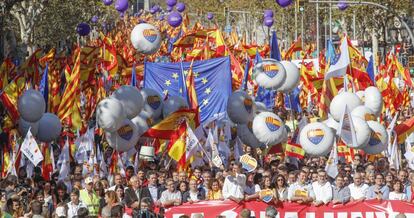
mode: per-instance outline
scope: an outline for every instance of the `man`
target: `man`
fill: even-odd
[[[80,208],[87,208],[87,205],[86,205],[78,199],[80,194],[78,189],[73,189],[71,193],[70,192],[70,197],[71,201],[68,203],[67,204],[67,217],[70,218],[71,218],[78,215],[78,212]]]
[[[403,170],[400,170],[398,174],[398,178],[402,183],[404,186],[404,188],[408,186],[410,186],[410,182],[408,180],[408,172],[406,170],[402,169]]]
[[[152,201],[151,203],[156,204],[154,205],[159,206],[159,201],[158,201],[161,196],[162,191],[165,191],[159,187],[157,183],[158,180],[157,173],[153,171],[150,171],[147,175],[148,181],[148,185],[147,187],[150,193]]]
[[[132,208],[137,212],[140,208],[140,199],[145,198],[143,197],[148,197],[152,199],[149,191],[148,188],[142,187],[142,183],[141,185],[142,180],[139,180],[137,176],[132,176],[130,180],[130,184],[131,186],[125,190],[124,199],[125,202],[127,207]]]
[[[98,216],[99,209],[99,205],[100,199],[95,192],[93,186],[94,186],[93,181],[94,180],[90,177],[87,177],[85,180],[85,184],[86,188],[80,191],[80,200],[86,205],[88,210],[89,210],[89,215],[92,216]]]
[[[238,203],[242,201],[244,197],[244,191],[246,184],[246,176],[240,172],[242,167],[240,163],[238,163],[233,165],[232,169],[232,173],[226,177],[223,185],[222,192],[224,198],[232,200]]]
[[[108,189],[108,190],[113,191],[115,191],[115,187],[118,185],[123,185],[123,179],[121,175],[122,174],[116,173],[114,176],[114,185],[109,188]]]
[[[134,174],[134,167],[130,165],[130,166],[127,167],[125,171],[125,176],[127,181],[129,181],[129,180]]]
[[[197,182],[194,180],[190,180],[189,185],[189,190],[183,194],[183,199],[184,203],[189,202],[191,203],[200,201],[205,199],[206,197],[206,193],[205,193],[203,188],[197,188]]]
[[[204,171],[202,175],[202,180],[203,182],[200,186],[199,184],[199,188],[205,189],[204,190],[204,192],[207,196],[208,191],[208,187],[211,180],[211,172],[209,171]]]
[[[248,209],[243,209],[240,213],[238,217],[241,218],[250,218],[251,216],[251,211]]]
[[[198,186],[199,185],[202,184],[202,176],[201,178],[202,172],[201,167],[195,167],[193,174],[194,175],[190,178],[193,180],[197,181]]]
[[[306,184],[307,180],[307,175],[308,175],[305,171],[301,170],[299,174],[297,182],[289,186],[288,191],[288,198],[291,202],[295,202],[301,204],[306,204],[310,203],[315,199],[315,195],[313,190],[312,185],[310,185]]]
[[[174,183],[172,179],[167,179],[166,183],[167,189],[168,190],[163,191],[161,195],[160,201],[163,207],[176,206],[181,205],[181,193],[175,189],[175,187]]]
[[[350,200],[351,202],[356,201],[361,201],[365,200],[369,186],[368,185],[363,183],[363,178],[359,172],[355,173],[353,178],[354,182],[348,186],[350,190],[351,197]]]
[[[410,203],[414,203],[414,173],[411,173],[410,176],[411,185],[410,185],[406,187],[405,188],[405,193],[407,196],[407,198]]]
[[[323,204],[327,204],[331,201],[332,197],[332,189],[331,185],[327,180],[327,176],[326,171],[322,170],[318,172],[318,181],[313,183],[312,186],[313,190],[315,194],[315,200],[313,204],[316,206],[319,206]]]
[[[184,171],[180,171],[179,174],[179,182],[187,182],[187,173]]]
[[[296,183],[297,177],[295,172],[293,171],[291,171],[288,176],[288,182],[287,180],[288,185],[292,185],[292,184]]]
[[[145,171],[142,169],[140,169],[139,171],[138,169],[137,178],[139,181],[141,185],[145,187],[146,186],[148,182],[145,177]],[[131,178],[132,180],[132,177]]]
[[[376,174],[375,177],[375,184],[369,187],[368,189],[366,198],[369,200],[371,199],[375,199],[382,200],[380,199],[387,200],[389,196],[389,189],[387,185],[384,185],[384,176],[381,174]]]
[[[268,206],[266,209],[265,214],[265,218],[276,218],[278,213],[278,212],[275,207],[271,206]]]
[[[336,178],[336,183],[335,181],[336,186],[333,189],[333,198],[332,203],[335,204],[344,204],[350,201],[351,193],[350,195],[350,190],[348,186],[345,186],[344,182],[344,178],[343,176],[339,174]]]
[[[178,183],[179,181],[179,176],[178,172],[174,171],[173,173],[172,171],[172,178],[174,182],[174,183]]]

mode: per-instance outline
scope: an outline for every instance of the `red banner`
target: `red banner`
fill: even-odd
[[[400,213],[404,213],[409,218],[414,218],[414,204],[400,201],[386,201],[370,200],[364,202],[333,205],[321,206],[317,207],[308,205],[302,205],[294,203],[285,203],[275,206],[279,212],[279,218],[362,218],[393,218]],[[227,218],[236,218],[239,212],[245,208],[250,209],[256,218],[265,218],[265,210],[268,204],[256,201],[246,202],[238,204],[229,200],[224,201],[206,201],[190,204],[187,203],[177,207],[173,207],[166,210],[166,218],[177,218],[181,215],[185,214],[191,216],[192,214],[203,213],[205,218],[214,218],[218,215],[223,215]]]

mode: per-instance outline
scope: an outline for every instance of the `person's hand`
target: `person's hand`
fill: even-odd
[[[188,202],[191,204],[195,202],[194,201],[190,199]]]
[[[336,199],[332,201],[332,204],[337,204],[342,203],[338,200]]]
[[[305,202],[303,200],[302,200],[295,201],[299,204],[303,204]]]
[[[312,203],[314,204],[313,205],[317,207],[323,204],[323,202],[321,201],[316,201]]]

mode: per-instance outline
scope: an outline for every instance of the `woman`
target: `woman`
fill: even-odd
[[[286,180],[284,176],[280,175],[279,174],[276,178],[276,183],[275,188],[278,194],[279,200],[282,201],[286,201],[288,196],[288,193]]]
[[[118,199],[117,195],[115,191],[107,191],[105,194],[105,201],[106,205],[107,206],[103,207],[101,214],[102,218],[110,218],[111,216],[111,211],[112,207],[118,203]]]
[[[64,203],[66,204],[69,200],[69,196],[67,192],[67,188],[65,184],[61,182],[57,184],[55,196],[54,201],[54,209],[60,203]]]
[[[99,207],[101,211],[102,209],[105,205],[105,192],[103,186],[101,182],[97,182],[94,184],[94,188],[96,195],[100,198],[99,201]]]
[[[393,189],[393,185],[394,177],[391,172],[390,172],[386,174],[385,180],[386,184],[390,190]]]
[[[125,205],[124,198],[124,190],[125,190],[124,186],[120,185],[116,185],[115,187],[115,191],[117,196],[118,202],[123,203],[121,204]]]
[[[403,193],[403,186],[401,182],[402,181],[397,180],[393,185],[393,191],[389,193],[389,200],[401,200],[406,201],[407,199],[407,197],[405,193]]]
[[[245,190],[244,188],[245,195],[245,199],[243,199],[247,201],[252,200],[254,200],[260,197],[258,193],[261,191],[259,184],[258,186],[256,179],[257,178],[255,173],[249,173],[247,176]]]
[[[220,185],[219,181],[216,179],[212,179],[210,182],[208,189],[209,190],[207,196],[207,200],[224,200],[223,196],[222,195],[222,187]]]
[[[275,189],[273,185],[270,177],[268,176],[264,176],[266,177],[263,177],[261,185],[261,190],[271,190],[273,193],[273,199],[272,199],[275,204],[277,204],[279,200],[277,189]],[[263,200],[261,196],[260,195],[262,201]]]
[[[12,216],[13,217],[20,217],[24,215],[24,209],[22,205],[21,204],[21,198],[17,194],[13,194],[9,200],[7,202],[6,207],[4,212]]]
[[[87,206],[83,203],[80,201],[79,197],[80,193],[78,189],[73,189],[71,193],[70,192],[70,197],[71,201],[67,203],[68,210],[67,213],[67,217],[70,218],[71,218],[78,215],[78,212],[80,208],[87,208]]]
[[[178,191],[180,191],[181,195],[181,202],[184,202],[184,195],[187,191],[187,183],[183,181],[184,182],[180,182],[178,188],[179,188]]]

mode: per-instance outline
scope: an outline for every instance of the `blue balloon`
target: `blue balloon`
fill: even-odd
[[[103,0],[104,5],[108,6],[112,4],[113,2],[113,0]]]
[[[90,30],[90,26],[86,23],[83,22],[79,24],[78,25],[76,30],[77,32],[80,36],[85,36],[89,34],[91,29]]]
[[[176,10],[177,8],[177,11],[181,12],[185,11],[186,7],[184,3],[180,2],[181,3],[177,3]]]

